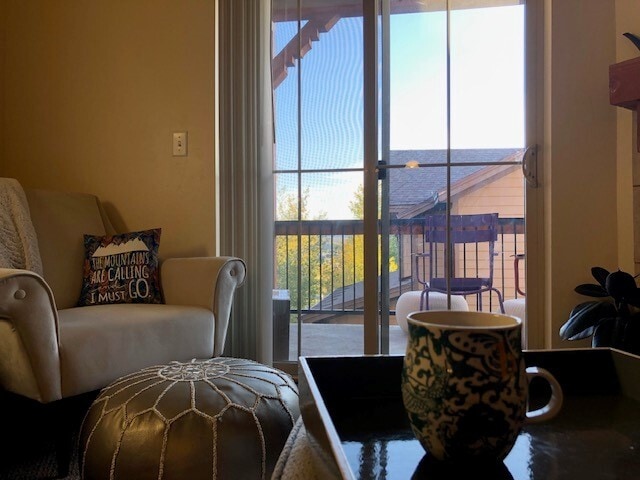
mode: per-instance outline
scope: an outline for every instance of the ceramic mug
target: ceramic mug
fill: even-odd
[[[562,390],[556,379],[546,370],[535,367],[525,368],[521,345],[522,320],[512,316],[482,312],[435,311],[412,312],[407,316],[409,336],[402,374],[402,397],[413,432],[427,452],[440,460],[455,460],[500,461],[507,455],[513,446],[525,420],[531,422],[548,420],[557,414],[562,404]],[[527,413],[528,387],[529,379],[538,376],[546,379],[551,387],[551,397],[547,406]]]

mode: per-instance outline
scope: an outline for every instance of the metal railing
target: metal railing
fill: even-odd
[[[291,302],[291,314],[305,314],[305,321],[326,321],[332,317],[363,313],[363,220],[312,220],[299,222],[293,221],[275,221],[276,276],[274,288],[289,291]],[[404,292],[423,289],[417,280],[421,272],[416,271],[415,253],[424,253],[425,244],[424,239],[425,219],[412,219],[392,220],[390,226],[391,265],[390,274],[390,296],[392,303]],[[524,218],[499,218],[498,240],[495,245],[496,255],[494,262],[494,285],[502,292],[505,299],[518,297],[513,267],[515,255],[524,253]],[[458,256],[458,268],[469,269],[468,274],[472,276],[482,269],[482,265],[477,264],[477,254],[466,252]],[[496,301],[487,294],[487,308],[492,308]]]

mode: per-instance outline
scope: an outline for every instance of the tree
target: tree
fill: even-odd
[[[363,184],[359,184],[354,194],[354,199],[349,202],[349,208],[352,213],[356,219],[364,219],[364,188]]]
[[[363,184],[359,184],[354,194],[354,199],[349,204],[349,208],[356,219],[364,219],[364,188]],[[391,236],[389,244],[389,272],[396,271],[398,268],[398,260],[399,256],[398,239],[396,236]],[[378,182],[378,218],[381,218],[381,184]],[[381,260],[381,253],[379,250],[379,257]],[[363,275],[360,280],[364,278]],[[364,258],[362,253],[362,258]]]
[[[275,288],[289,290],[292,308],[310,309],[336,290],[340,288],[360,282],[364,279],[364,235],[330,235],[293,234],[275,237],[276,258],[275,273]],[[300,221],[326,220],[327,214],[323,211],[311,218],[308,207],[310,193],[308,187],[302,194],[299,201],[295,194],[280,190],[277,199],[277,219],[281,221]],[[361,184],[354,194],[354,198],[350,203],[350,209],[356,219],[363,220],[364,208],[363,188]],[[396,237],[391,237],[389,267],[391,272],[397,270],[398,247]],[[298,288],[298,276],[300,276],[300,292]]]
[[[289,235],[275,237],[276,260],[275,271],[276,276],[275,283],[276,289],[288,289],[293,309],[298,307],[298,303],[302,309],[307,309],[319,302],[323,295],[324,285],[330,283],[327,279],[324,283],[321,278],[321,255],[322,249],[320,236],[314,235]],[[296,195],[280,190],[277,199],[277,220],[303,220],[324,220],[327,215],[323,211],[314,218],[309,218],[308,202],[309,198],[309,188],[302,193],[299,203]],[[300,287],[302,291],[298,292],[298,274],[301,278]]]

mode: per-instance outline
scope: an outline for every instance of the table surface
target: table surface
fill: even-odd
[[[544,424],[525,425],[514,447],[501,465],[486,467],[481,478],[524,480],[543,479],[635,479],[640,478],[640,404],[630,399],[618,396],[573,397],[568,396],[560,416]],[[450,468],[442,468],[441,464],[430,459],[412,433],[401,401],[376,402],[365,408],[347,408],[334,410],[332,414],[345,455],[356,478],[369,479],[450,478]],[[484,468],[473,466],[476,474]]]
[[[554,368],[555,363],[562,364],[553,372],[563,386],[565,401],[560,415],[545,423],[525,425],[510,453],[502,463],[488,467],[474,466],[471,472],[432,460],[413,435],[402,402],[399,381],[399,358],[375,358],[369,364],[366,359],[339,360],[316,363],[309,361],[310,369],[318,378],[318,391],[325,397],[327,410],[339,439],[340,447],[354,477],[361,479],[396,479],[483,478],[517,480],[546,479],[640,480],[640,400],[623,394],[616,375],[617,366],[608,353],[589,353],[583,356],[570,354],[546,355],[533,354],[528,358],[537,365]],[[532,387],[533,407],[545,400],[547,385],[533,383]],[[640,379],[640,361],[632,360],[630,364],[632,378]],[[573,374],[580,365],[580,374]],[[452,472],[452,468],[457,469],[458,477]]]

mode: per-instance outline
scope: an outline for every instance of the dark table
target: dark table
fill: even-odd
[[[480,478],[517,480],[592,479],[640,480],[640,358],[610,349],[580,349],[556,351],[526,351],[525,357],[527,364],[541,366],[551,371],[562,385],[565,398],[561,414],[546,423],[525,425],[514,447],[502,464],[482,467],[453,466],[432,460],[412,434],[402,403],[400,388],[401,356],[319,357],[302,358],[300,370],[300,387],[302,414],[313,451],[321,470],[321,478],[398,479]],[[546,383],[534,381],[531,386],[532,404],[544,402],[549,392]]]

